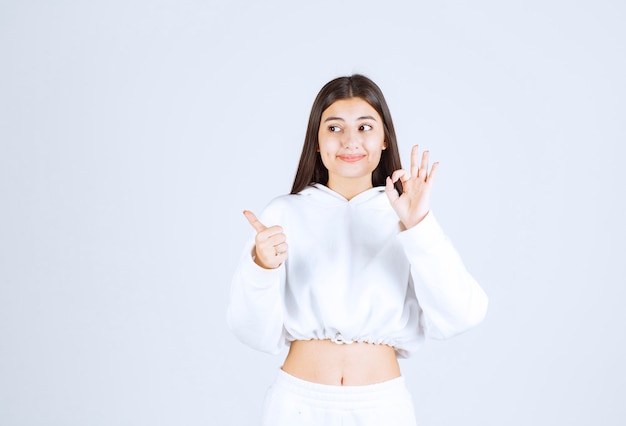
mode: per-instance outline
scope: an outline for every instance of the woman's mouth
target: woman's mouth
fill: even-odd
[[[339,159],[345,162],[356,162],[364,158],[365,158],[365,154],[346,154],[342,155],[338,155]]]

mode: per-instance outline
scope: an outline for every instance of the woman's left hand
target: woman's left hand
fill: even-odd
[[[428,168],[429,151],[424,151],[420,162],[418,149],[418,145],[413,145],[411,153],[411,162],[410,175],[404,170],[398,170],[394,171],[391,177],[387,177],[385,190],[392,206],[404,226],[408,229],[418,224],[428,214],[429,210],[430,195],[439,163],[435,161],[429,173]],[[394,184],[399,178],[401,182],[403,190],[402,196],[394,189]]]

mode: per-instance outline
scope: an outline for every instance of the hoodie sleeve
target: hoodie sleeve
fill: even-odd
[[[425,336],[435,339],[445,339],[466,331],[481,322],[485,317],[488,304],[488,298],[483,290],[466,269],[459,255],[440,227],[433,214],[429,212],[425,218],[416,226],[400,233],[398,237],[410,262],[416,296],[423,313]]]
[[[285,345],[285,334],[283,324],[283,292],[286,275],[284,263],[276,269],[265,269],[254,263],[254,235],[245,245],[241,258],[232,278],[229,305],[227,311],[227,321],[231,330],[240,341],[254,349],[278,355]]]

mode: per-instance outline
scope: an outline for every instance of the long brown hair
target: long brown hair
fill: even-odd
[[[336,101],[358,97],[370,104],[378,113],[383,120],[384,134],[387,148],[383,150],[379,164],[372,174],[372,180],[373,186],[384,186],[386,182],[386,177],[391,175],[393,171],[401,169],[401,165],[396,136],[390,112],[381,90],[371,79],[359,74],[336,78],[327,83],[319,92],[312,106],[302,151],[298,167],[291,191],[294,195],[313,183],[328,184],[328,171],[322,162],[318,149],[318,133],[322,115],[325,110]],[[396,184],[397,192],[402,193],[401,184],[399,180]]]

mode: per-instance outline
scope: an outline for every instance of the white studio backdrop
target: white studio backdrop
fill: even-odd
[[[0,425],[256,425],[264,393],[283,358],[254,351],[236,341],[224,322],[230,279],[243,243],[251,231],[241,213],[244,208],[259,212],[271,198],[290,190],[313,97],[326,81],[359,71],[380,84],[393,114],[405,165],[411,145],[417,142],[441,162],[432,207],[469,268],[491,297],[488,317],[480,327],[446,342],[430,342],[413,358],[401,362],[422,425],[623,425],[626,421],[624,397],[626,246],[623,155],[626,138],[626,5],[619,1],[446,1],[438,2],[322,1],[318,2],[112,1],[0,1]]]

